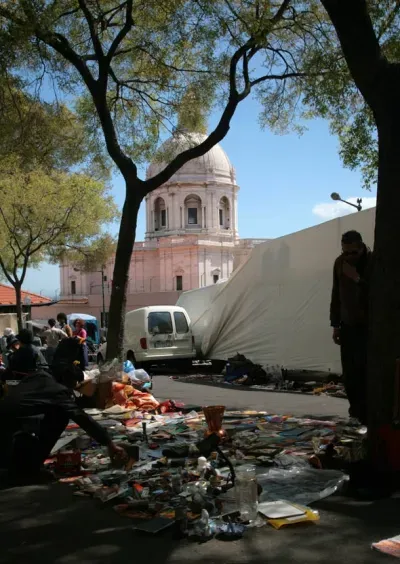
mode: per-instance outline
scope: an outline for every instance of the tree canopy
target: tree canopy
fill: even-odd
[[[17,293],[17,306],[20,299],[20,292],[28,267],[34,267],[46,259],[54,260],[62,256],[68,247],[78,248],[93,243],[101,232],[101,225],[113,221],[118,214],[116,207],[104,184],[82,174],[74,174],[57,171],[50,172],[39,168],[27,171],[21,163],[21,158],[16,156],[0,160],[0,266],[8,282],[13,285]]]

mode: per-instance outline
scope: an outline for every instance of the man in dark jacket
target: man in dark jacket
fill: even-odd
[[[69,368],[60,368],[56,375],[57,380],[47,372],[40,371],[25,376],[18,385],[9,388],[7,395],[0,403],[0,468],[6,469],[8,474],[8,483],[14,484],[35,483],[39,478],[43,463],[49,456],[55,444],[71,420],[77,424],[90,436],[101,444],[107,446],[111,457],[117,456],[123,458],[125,453],[124,449],[113,443],[106,430],[97,422],[77,406],[73,390],[80,378],[80,367]]]
[[[22,329],[16,337],[16,338],[20,345],[10,358],[8,368],[14,375],[12,379],[21,379],[27,374],[34,372],[40,368],[47,368],[47,363],[39,348],[34,345],[34,337],[32,332],[27,329]]]
[[[349,416],[366,423],[366,386],[367,336],[369,287],[372,253],[363,242],[361,235],[355,231],[349,231],[342,236],[342,255],[337,258],[334,264],[333,283],[330,316],[334,343],[341,346],[341,358],[344,384],[350,405]]]

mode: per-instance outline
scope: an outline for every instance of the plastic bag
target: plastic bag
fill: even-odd
[[[149,375],[145,370],[141,369],[136,369],[127,374],[129,378],[132,385],[141,387],[142,386],[147,383],[151,383],[151,379]]]
[[[133,364],[130,360],[126,360],[123,365],[123,370],[125,374],[129,374],[135,370],[135,368]]]
[[[334,494],[341,485],[347,480],[347,476],[341,472],[333,470],[318,470],[310,468],[301,468],[297,467],[290,469],[270,469],[268,472],[257,475],[257,481],[262,486],[263,490],[260,497],[260,501],[286,500],[306,505],[310,504]]]
[[[150,380],[151,380],[149,375],[145,370],[141,369],[135,369],[134,372],[134,378],[144,383],[145,382],[150,382]]]
[[[101,383],[114,381],[121,378],[121,366],[118,360],[116,358],[111,361],[107,362],[100,367],[100,371],[99,382]]]

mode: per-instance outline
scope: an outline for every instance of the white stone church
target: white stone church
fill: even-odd
[[[229,277],[235,268],[245,261],[252,248],[263,240],[239,239],[238,228],[238,197],[239,187],[236,182],[235,170],[228,157],[220,145],[216,145],[206,154],[185,164],[169,181],[146,197],[146,228],[145,241],[135,243],[131,264],[127,303],[128,310],[148,305],[175,304],[182,291],[190,290],[216,283]],[[101,272],[86,273],[76,272],[70,264],[61,264],[60,269],[60,301],[57,305],[46,308],[46,314],[52,314],[51,310],[86,313],[94,315],[101,321],[102,301]],[[207,136],[197,133],[176,132],[162,147],[166,154],[179,152],[200,142]],[[109,302],[114,261],[110,260],[104,272],[104,283],[106,310]],[[147,168],[147,178],[152,177],[164,168],[164,163],[154,162]]]

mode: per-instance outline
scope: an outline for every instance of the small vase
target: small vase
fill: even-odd
[[[222,439],[226,438],[227,434],[225,430],[222,429],[222,423],[223,417],[225,410],[225,406],[208,406],[203,408],[203,412],[208,426],[204,433],[205,437],[207,437],[213,434],[216,434]]]

